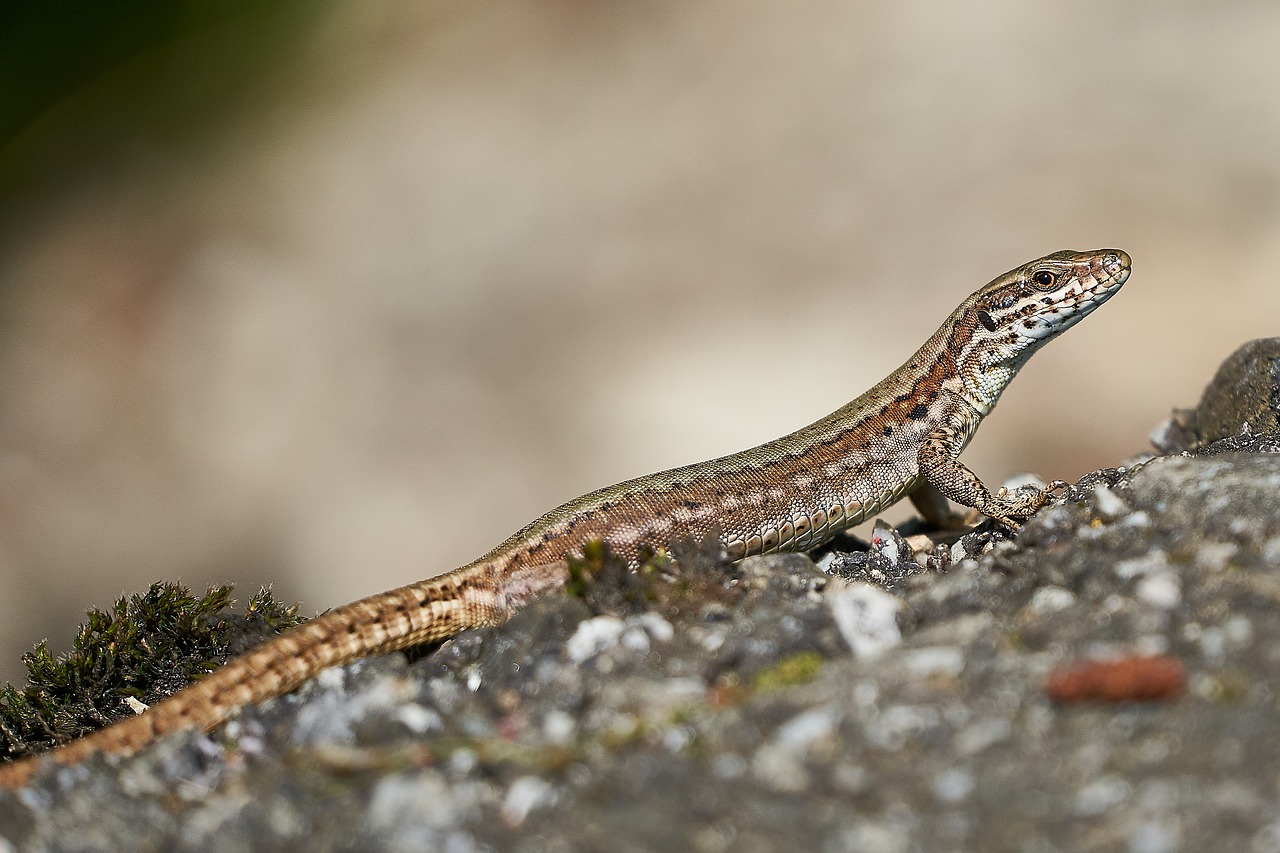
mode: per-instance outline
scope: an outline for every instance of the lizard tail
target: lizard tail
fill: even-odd
[[[466,629],[501,624],[532,594],[563,583],[565,573],[558,567],[540,567],[540,571],[512,571],[503,560],[483,560],[430,579],[365,598],[319,616],[264,643],[137,716],[120,721],[48,753],[55,762],[72,766],[95,753],[131,755],[167,733],[189,729],[212,730],[242,706],[287,693],[324,669],[367,656],[446,639]],[[0,788],[14,790],[28,784],[42,756],[30,756],[0,766]]]

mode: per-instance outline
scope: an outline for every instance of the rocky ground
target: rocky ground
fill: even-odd
[[[1274,346],[1243,361],[1242,419],[1213,416],[1214,434],[1185,411],[1157,440],[1170,453],[1089,475],[1012,537],[986,523],[921,566],[906,558],[898,534],[883,530],[862,554],[778,555],[730,565],[705,546],[686,545],[675,569],[639,577],[618,573],[606,562],[585,596],[549,596],[498,629],[470,632],[412,661],[397,654],[331,670],[291,695],[249,709],[219,733],[173,737],[131,759],[43,770],[30,789],[0,796],[0,850],[221,850],[762,850],[869,851],[1280,850],[1280,464]]]

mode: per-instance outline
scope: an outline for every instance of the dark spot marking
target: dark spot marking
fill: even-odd
[[[923,418],[928,412],[928,408],[924,403],[919,403],[909,412],[908,417],[913,420],[918,420]]]
[[[976,315],[978,320],[985,329],[990,332],[994,332],[997,327],[995,322],[989,313],[984,310],[979,310]]]
[[[882,432],[884,436],[889,436],[892,432],[892,427],[887,425],[882,428]]]

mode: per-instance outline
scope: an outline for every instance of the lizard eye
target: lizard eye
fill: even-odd
[[[1053,286],[1057,280],[1057,276],[1052,272],[1045,270],[1037,271],[1033,276],[1033,280],[1040,288],[1048,288]]]

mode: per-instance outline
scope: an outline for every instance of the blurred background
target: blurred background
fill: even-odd
[[[609,482],[734,451],[804,425],[843,404],[906,359],[964,295],[1015,265],[1060,248],[1124,247],[1136,261],[1130,284],[1101,311],[1033,359],[964,457],[988,481],[1026,470],[1067,479],[1145,448],[1148,431],[1176,405],[1193,405],[1219,361],[1245,339],[1280,333],[1280,8],[1272,2],[935,0],[554,2],[379,0],[343,2],[8,3],[0,14],[0,680],[20,677],[19,653],[44,636],[63,650],[84,610],[159,579],[239,583],[241,599],[265,582],[310,613],[458,566],[555,504]]]

